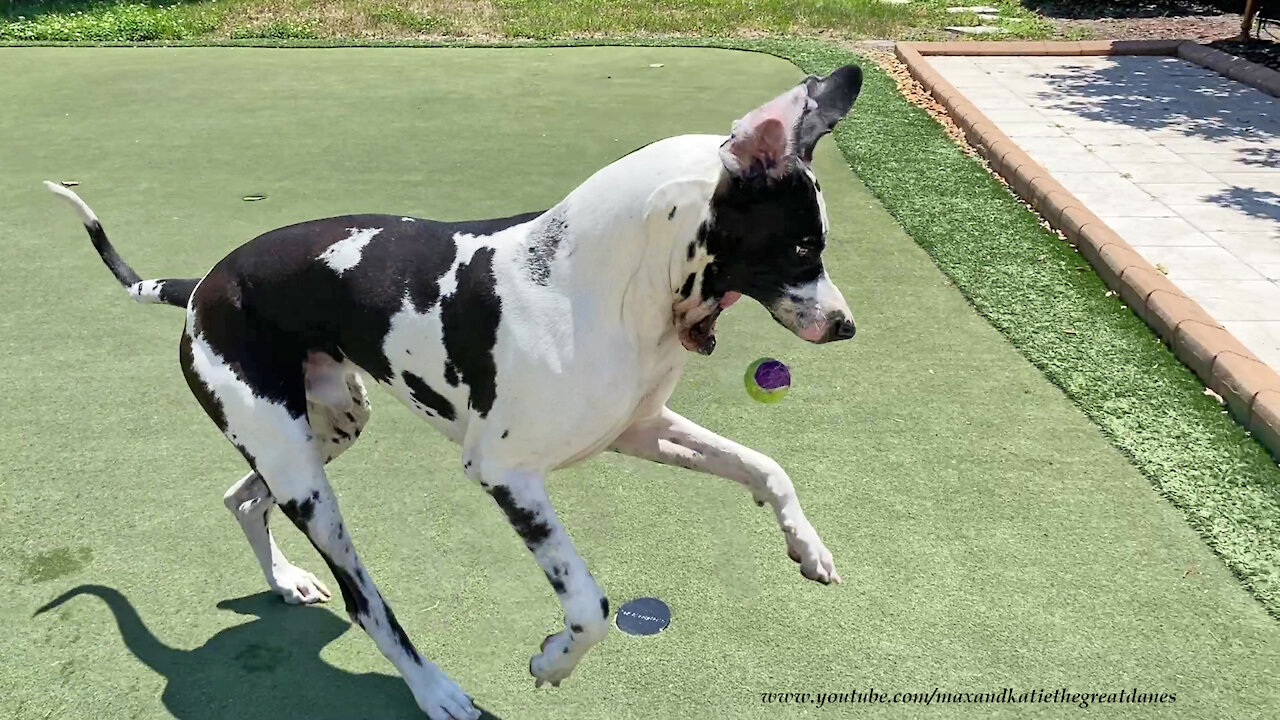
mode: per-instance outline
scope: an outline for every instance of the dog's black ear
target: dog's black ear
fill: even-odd
[[[811,163],[813,149],[820,138],[826,134],[848,113],[861,89],[862,73],[857,65],[845,65],[825,77],[809,76],[803,84],[809,100],[803,113],[796,125],[793,146],[798,157],[806,163]]]

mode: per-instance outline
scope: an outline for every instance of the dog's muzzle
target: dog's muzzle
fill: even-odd
[[[824,343],[852,339],[856,332],[856,326],[846,302],[839,290],[824,273],[816,280],[804,286],[792,288],[775,304],[768,308],[775,320],[801,338],[812,343]]]
[[[827,330],[823,340],[820,342],[828,342],[852,339],[856,333],[856,327],[853,319],[835,312],[828,316]]]

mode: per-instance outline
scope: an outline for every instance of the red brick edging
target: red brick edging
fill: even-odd
[[[1010,139],[923,58],[928,55],[1172,55],[1200,64],[1280,98],[1280,73],[1190,41],[1158,40],[1154,41],[896,43],[896,53],[917,80],[943,105],[975,148],[1003,178],[1051,224],[1076,245],[1106,283],[1173,348],[1178,357],[1225,400],[1232,414],[1280,459],[1280,374],[1259,360],[1227,330],[1135,250]]]

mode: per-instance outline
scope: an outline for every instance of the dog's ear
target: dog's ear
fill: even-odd
[[[729,139],[721,146],[720,153],[723,163],[730,173],[743,177],[761,174],[776,178],[785,173],[792,150],[793,130],[802,117],[809,99],[803,83],[761,106],[734,123]]]
[[[776,178],[784,174],[793,155],[806,163],[811,162],[813,149],[819,139],[826,134],[847,114],[860,90],[862,82],[861,69],[854,65],[847,65],[825,77],[809,76],[799,85],[749,113],[735,123],[729,139],[722,145],[720,153],[725,166],[732,173],[742,176],[761,174]]]
[[[820,138],[826,134],[848,113],[861,89],[862,73],[857,65],[845,65],[825,77],[809,76],[803,84],[808,100],[806,109],[795,128],[794,149],[804,163],[811,163],[814,147]]]

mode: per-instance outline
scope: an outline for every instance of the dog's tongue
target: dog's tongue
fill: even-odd
[[[721,299],[718,306],[722,309],[725,309],[729,307],[739,300],[742,296],[740,292],[732,291],[728,291]]]

